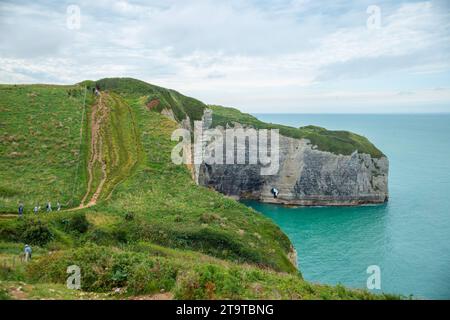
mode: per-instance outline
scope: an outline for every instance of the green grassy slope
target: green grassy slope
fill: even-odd
[[[237,109],[213,105],[209,106],[213,111],[213,126],[222,126],[231,125],[235,122],[251,126],[258,129],[279,129],[280,134],[286,136],[300,139],[304,138],[310,140],[313,145],[317,145],[319,150],[328,151],[333,153],[347,155],[351,154],[356,150],[360,153],[366,153],[376,158],[382,157],[383,153],[372,144],[367,138],[347,131],[332,131],[312,125],[304,127],[297,128],[276,124],[262,122],[255,117],[251,115],[241,112]]]
[[[142,81],[130,78],[105,78],[95,82],[89,81],[84,83],[91,87],[97,86],[102,90],[111,90],[124,97],[133,98],[146,97],[145,103],[149,109],[152,109],[159,112],[164,108],[172,110],[177,120],[180,121],[184,119],[188,116],[192,121],[201,119],[204,109],[206,105],[196,99],[189,97],[183,95],[174,90],[164,88],[146,83]]]
[[[55,204],[58,200],[64,204],[70,204],[72,200],[79,199],[83,191],[78,187],[84,184],[86,177],[85,173],[86,143],[86,135],[80,140],[80,129],[82,122],[84,99],[84,89],[78,86],[14,85],[0,85],[0,212],[16,212],[18,202],[23,201],[27,211],[31,212],[32,208],[38,203],[42,206],[49,200]],[[88,95],[87,103],[90,103]]]
[[[26,283],[28,298],[48,297],[50,289],[58,291],[62,298],[79,298],[57,286],[65,283],[67,266],[74,263],[82,267],[82,286],[87,298],[112,298],[109,294],[116,287],[126,288],[119,297],[157,293],[162,289],[178,298],[328,298],[357,299],[392,298],[388,296],[375,296],[363,291],[355,291],[337,287],[315,285],[305,282],[287,258],[291,243],[285,234],[266,217],[214,191],[195,185],[187,167],[174,165],[170,160],[170,152],[175,143],[169,138],[178,125],[147,106],[148,95],[141,96],[138,89],[117,90],[109,86],[108,93],[102,93],[108,115],[101,127],[103,158],[107,166],[107,177],[96,205],[75,211],[40,213],[37,217],[27,211],[22,219],[0,213],[0,258],[4,263],[0,263],[0,298],[14,297],[17,292],[12,289],[22,282]],[[32,98],[41,97],[38,105],[45,105],[46,110],[62,109],[55,115],[48,111],[36,114],[37,123],[43,126],[43,119],[52,120],[37,140],[25,141],[24,145],[31,150],[44,140],[48,145],[48,150],[57,150],[61,161],[52,165],[50,154],[37,155],[60,181],[61,197],[72,190],[77,163],[69,148],[60,148],[61,140],[74,144],[78,143],[79,135],[54,137],[57,126],[54,119],[81,116],[82,107],[81,86],[66,87],[50,86],[10,86],[9,93],[2,93],[2,109],[6,113],[1,124],[17,135],[21,132],[13,106],[20,108],[23,115],[32,113],[37,104]],[[16,190],[22,190],[21,181],[31,180],[42,165],[34,160],[34,153],[30,153],[30,159],[20,164],[22,180],[18,181],[11,168],[0,183],[3,189],[13,191],[1,194],[3,213],[16,208],[19,198],[28,204],[46,196],[52,196],[54,184],[47,182],[48,176],[43,176],[41,184],[27,184],[25,190],[18,195]],[[99,100],[88,90],[84,125],[86,134],[83,138],[81,157],[79,159],[81,178],[74,181],[79,185],[73,206],[78,205],[87,189],[87,166],[92,151],[89,146],[92,109]],[[15,160],[7,156],[15,146],[14,139],[2,141],[1,163],[5,168],[16,165]],[[18,258],[25,242],[32,244],[34,249],[34,262],[26,264]],[[39,130],[34,126],[29,123],[30,131]],[[97,184],[102,174],[96,174]]]
[[[234,263],[229,261],[217,259],[191,251],[174,250],[149,243],[141,242],[131,246],[119,247],[88,245],[77,249],[61,250],[48,254],[39,248],[34,261],[27,264],[15,258],[11,252],[16,249],[13,244],[0,243],[2,266],[0,270],[0,300],[10,298],[43,299],[53,298],[66,299],[125,299],[143,295],[150,297],[155,294],[167,293],[169,298],[182,299],[345,299],[398,299],[398,296],[385,294],[373,295],[364,290],[351,290],[339,285],[335,286],[311,284],[294,274],[279,273],[269,269],[262,269],[251,265]],[[66,267],[74,264],[79,266],[82,272],[82,292],[67,289],[63,286],[67,278]],[[21,286],[24,297],[17,297],[17,288]],[[120,293],[114,293],[116,288],[121,288]]]

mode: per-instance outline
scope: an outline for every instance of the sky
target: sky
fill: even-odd
[[[243,111],[253,113],[365,113],[450,112],[450,0],[430,1],[333,0],[329,1],[305,0],[197,0],[109,1],[105,0],[39,1],[0,1],[0,83],[41,83],[72,84],[88,79],[94,80],[106,77],[131,77],[176,90],[206,103],[237,107]]]

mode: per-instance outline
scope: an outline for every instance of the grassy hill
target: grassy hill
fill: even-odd
[[[139,295],[153,296],[163,292],[172,298],[214,298],[361,299],[396,298],[388,295],[373,295],[363,291],[306,283],[288,258],[291,243],[285,234],[267,218],[255,211],[218,193],[195,184],[187,167],[174,165],[169,159],[174,142],[169,137],[179,124],[158,113],[161,109],[176,106],[178,120],[187,115],[194,121],[206,105],[175,92],[131,79],[103,79],[96,83],[88,81],[72,86],[29,85],[25,86],[4,85],[0,87],[1,128],[0,237],[0,298],[47,298],[53,293],[60,298],[127,298]],[[83,296],[62,287],[67,278],[66,267],[74,263],[81,267]],[[64,204],[63,211],[35,215],[30,211],[34,205],[48,200],[54,203],[59,200]],[[31,244],[34,250],[33,263],[24,263],[18,258],[25,242]],[[25,204],[25,215],[20,220],[14,213],[20,200]],[[91,91],[96,84],[103,92],[97,98]],[[149,101],[160,100],[157,108],[154,102],[149,109]],[[112,294],[114,288],[121,288],[117,294]]]
[[[86,179],[87,135],[87,125],[84,105],[90,105],[93,100],[92,95],[86,95],[83,87],[75,86],[18,85],[0,85],[0,112],[2,116],[0,120],[0,212],[16,212],[19,201],[23,201],[28,211],[38,203],[42,205],[49,200],[58,201],[67,205],[74,204],[81,197],[83,190],[79,186],[84,184]]]
[[[177,121],[185,119],[187,115],[191,121],[197,120],[201,120],[206,105],[198,100],[183,95],[174,90],[164,88],[147,83],[139,80],[128,78],[106,78],[96,81],[95,83],[89,81],[84,83],[91,87],[94,85],[100,88],[100,90],[110,90],[115,92],[125,98],[135,98],[146,97],[144,102],[148,109],[155,111],[160,112],[164,109],[172,110]]]

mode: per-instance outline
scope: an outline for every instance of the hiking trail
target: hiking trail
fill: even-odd
[[[86,191],[78,207],[69,209],[66,211],[73,211],[91,207],[97,204],[100,199],[105,199],[109,197],[116,186],[130,175],[138,163],[140,148],[140,141],[136,123],[131,108],[118,96],[101,91],[99,97],[92,107],[90,117],[90,129],[89,154],[87,164],[87,184]]]
[[[104,102],[104,95],[106,94],[101,93],[97,103],[94,104],[92,108],[91,119],[91,129],[90,152],[90,156],[87,167],[88,175],[88,183],[87,190],[80,204],[79,209],[90,207],[96,204],[107,177],[106,164],[102,156],[102,152],[103,138],[100,131],[102,124],[108,116],[109,109]],[[88,198],[92,191],[92,185],[94,177],[94,166],[97,161],[101,165],[102,177],[95,192],[86,204]]]

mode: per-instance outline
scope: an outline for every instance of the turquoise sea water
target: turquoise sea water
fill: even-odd
[[[312,124],[332,129],[349,130],[366,136],[389,157],[390,163],[389,185],[390,199],[386,205],[336,208],[328,207],[306,208],[290,208],[253,202],[247,204],[273,219],[289,237],[298,251],[298,263],[305,279],[315,282],[334,284],[340,283],[352,287],[365,288],[368,275],[365,270],[371,265],[378,265],[381,269],[381,290],[388,293],[411,294],[418,298],[450,299],[450,114],[420,115],[291,115],[258,114],[258,118],[264,121],[289,125],[297,127]]]

